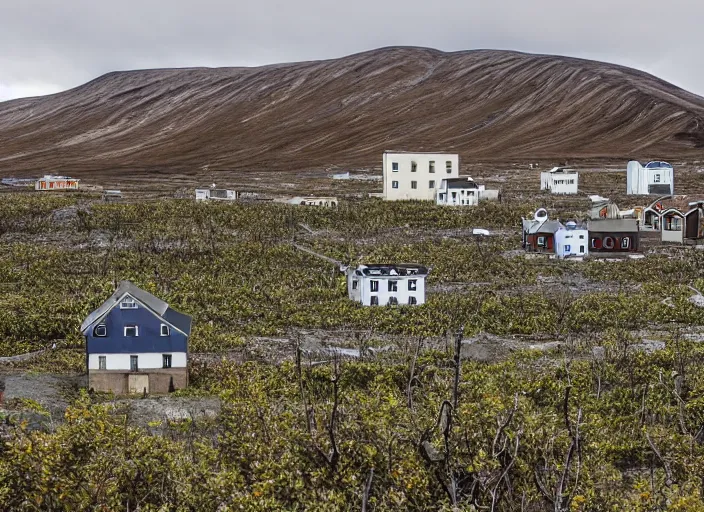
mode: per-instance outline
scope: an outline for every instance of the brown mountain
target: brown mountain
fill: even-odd
[[[614,65],[571,58],[489,50],[448,53],[422,48],[386,48],[332,60],[268,66],[258,68],[178,69],[113,72],[72,90],[49,96],[0,103],[0,172],[58,171],[75,172],[98,170],[197,170],[208,163],[212,169],[294,170],[339,165],[379,165],[383,149],[457,151],[464,158],[490,160],[597,157],[684,158],[700,154],[704,146],[704,99],[645,73]]]

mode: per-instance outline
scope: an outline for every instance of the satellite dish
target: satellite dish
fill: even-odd
[[[544,208],[539,208],[534,214],[534,220],[539,221],[543,220],[547,220],[548,216],[548,211]]]

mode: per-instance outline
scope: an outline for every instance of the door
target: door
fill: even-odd
[[[143,393],[149,393],[149,378],[148,374],[128,374],[128,393],[132,394]]]

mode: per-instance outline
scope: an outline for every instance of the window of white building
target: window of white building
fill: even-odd
[[[131,355],[130,358],[130,369],[132,372],[136,372],[139,370],[138,363],[138,356],[136,355]]]
[[[398,171],[399,169],[399,163],[397,162],[393,162],[392,165],[392,171]]]
[[[452,172],[452,162],[450,161],[446,161],[446,172],[449,174],[453,173]]]
[[[435,163],[434,161],[430,161],[429,164],[429,173],[434,173],[435,171]]]
[[[398,305],[398,298],[393,296],[388,299],[388,305]]]
[[[412,280],[408,280],[408,290],[411,291],[416,291],[417,289],[417,280],[413,279]]]
[[[414,161],[412,161],[411,164],[411,172],[416,172],[417,170],[417,163]]]
[[[411,181],[411,188],[413,189],[417,189],[417,181]]]
[[[430,180],[429,183],[429,187],[430,189],[434,189],[435,187],[435,182],[434,180]]]
[[[99,356],[99,370],[106,370],[106,356]]]
[[[399,188],[399,182],[397,181],[392,181],[392,188],[397,189]]]
[[[370,283],[370,288],[371,292],[378,292],[379,290],[379,281],[377,280],[371,280]]]
[[[172,366],[172,355],[170,354],[163,354],[162,356],[163,364],[163,368],[171,368]]]
[[[409,296],[408,300],[408,304],[410,305],[414,305],[417,304],[417,300],[416,297],[412,296]]]
[[[379,303],[378,296],[371,296],[370,301],[370,305],[378,305]]]
[[[389,282],[388,280],[388,291],[391,292],[397,292],[397,287],[398,283],[399,282],[390,280]]]

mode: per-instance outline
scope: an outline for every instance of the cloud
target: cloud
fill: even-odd
[[[155,67],[236,66],[337,57],[382,46],[405,45],[426,46],[448,51],[482,48],[495,48],[592,58],[639,68],[700,94],[704,94],[704,68],[700,67],[699,49],[704,46],[704,36],[696,23],[704,14],[704,4],[683,0],[658,1],[654,0],[440,0],[358,0],[354,2],[335,2],[319,0],[198,0],[123,0],[119,2],[87,0],[22,0],[3,5],[0,29],[0,99],[45,93],[76,86],[109,71]]]

